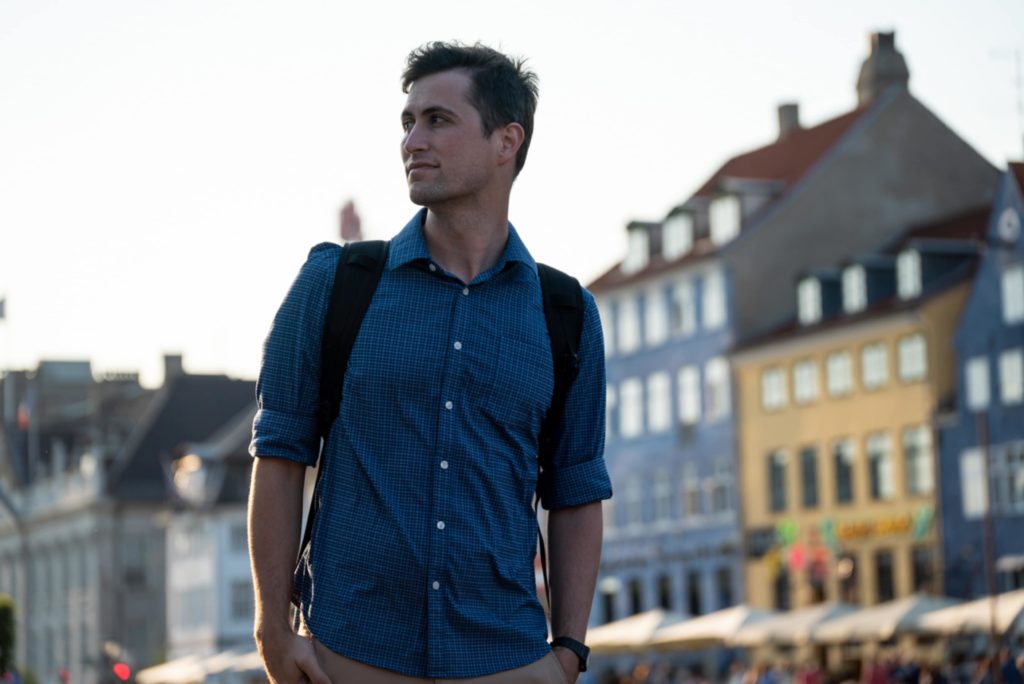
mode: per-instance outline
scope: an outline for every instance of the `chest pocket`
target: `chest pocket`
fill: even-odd
[[[542,329],[540,335],[505,335],[500,337],[493,356],[468,369],[480,395],[478,400],[483,409],[485,419],[500,430],[512,429],[519,431],[518,438],[533,442],[537,438],[543,418],[550,404],[553,387],[553,366],[548,338]]]

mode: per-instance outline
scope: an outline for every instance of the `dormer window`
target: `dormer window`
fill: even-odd
[[[628,249],[626,257],[621,266],[623,272],[628,274],[637,272],[642,269],[647,265],[649,258],[649,236],[646,230],[642,228],[633,228],[628,231]]]
[[[710,232],[712,243],[717,246],[725,245],[739,234],[741,222],[741,209],[739,196],[733,195],[724,195],[716,198],[710,203]]]
[[[693,244],[693,217],[684,211],[671,216],[665,220],[663,227],[662,248],[665,260],[673,260],[689,252]]]
[[[821,318],[822,313],[821,304],[821,288],[819,279],[811,277],[802,280],[798,287],[798,316],[799,320],[802,325],[809,325],[818,322]]]
[[[921,294],[921,264],[919,252],[909,249],[901,252],[897,259],[897,288],[900,299],[911,299]]]
[[[859,265],[851,265],[844,270],[842,276],[842,291],[844,311],[848,314],[856,313],[865,309],[867,304],[866,289],[866,277],[864,268]]]

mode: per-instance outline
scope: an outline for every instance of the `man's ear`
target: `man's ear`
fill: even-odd
[[[518,123],[512,122],[502,127],[496,131],[497,136],[499,159],[499,165],[503,165],[516,160],[516,156],[525,139],[525,132],[522,126]]]

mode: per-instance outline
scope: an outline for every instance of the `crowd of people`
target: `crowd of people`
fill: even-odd
[[[639,662],[623,673],[612,666],[601,669],[594,680],[599,684],[711,684],[715,682],[726,684],[1024,684],[1024,653],[1016,653],[1004,647],[994,659],[984,654],[971,658],[952,658],[947,662],[941,663],[910,658],[876,658],[864,661],[859,668],[855,665],[836,671],[826,671],[813,662],[796,665],[760,661],[750,665],[740,661],[733,661],[719,677],[708,677],[701,665],[681,666],[665,660]]]

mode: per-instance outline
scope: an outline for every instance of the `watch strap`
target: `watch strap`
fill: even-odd
[[[552,647],[563,647],[573,652],[579,660],[579,668],[580,672],[586,672],[590,651],[586,645],[579,641],[567,636],[561,636],[553,639],[551,643]]]

